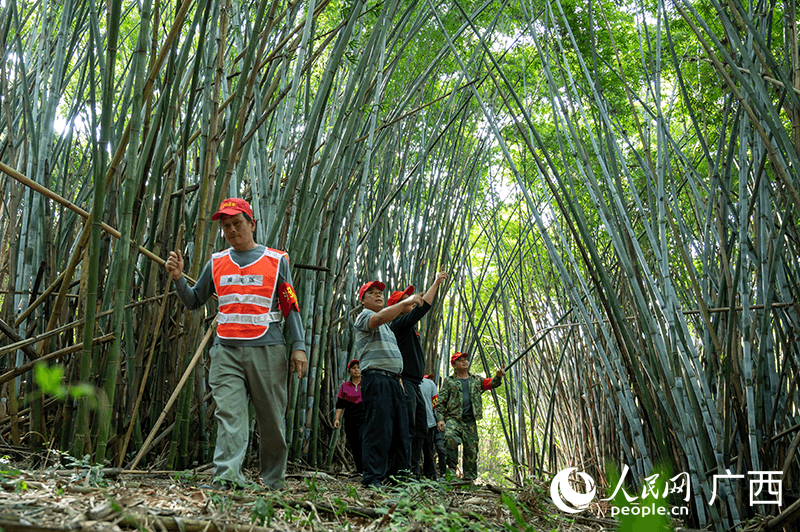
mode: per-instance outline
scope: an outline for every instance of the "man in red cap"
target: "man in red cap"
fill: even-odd
[[[429,311],[440,286],[447,278],[447,272],[440,271],[436,275],[431,285],[422,297],[423,304],[411,310],[401,312],[389,325],[396,337],[398,347],[403,357],[403,370],[402,375],[406,388],[409,425],[409,437],[411,444],[411,471],[417,478],[421,475],[420,460],[427,432],[427,420],[424,401],[420,391],[420,385],[423,380],[425,365],[425,358],[416,328],[417,324]],[[398,303],[404,301],[412,295],[415,289],[413,285],[402,291],[396,291],[390,296],[388,304],[389,308]]]
[[[423,303],[419,296],[413,296],[399,304],[384,308],[383,292],[385,285],[377,280],[362,285],[357,296],[364,309],[354,322],[356,360],[360,360],[362,379],[361,383],[362,399],[365,410],[365,422],[362,432],[362,484],[367,487],[377,487],[395,475],[406,474],[410,468],[407,407],[401,374],[403,370],[403,358],[398,348],[395,336],[387,324],[402,312],[406,312]]]
[[[241,198],[224,199],[212,220],[219,220],[225,239],[232,247],[214,254],[206,264],[195,285],[191,288],[183,276],[184,262],[180,252],[171,252],[166,262],[166,268],[176,282],[177,295],[189,310],[200,308],[215,293],[219,298],[216,335],[210,354],[209,382],[216,405],[217,435],[214,455],[215,477],[213,487],[222,489],[250,485],[243,475],[241,469],[248,446],[248,394],[253,403],[260,435],[260,463],[262,480],[269,489],[284,489],[288,450],[285,437],[284,419],[287,406],[287,386],[289,367],[302,379],[307,367],[303,327],[286,252],[256,244],[254,238],[255,222],[250,204]],[[286,356],[286,344],[280,323],[284,318],[292,338],[290,365]]]
[[[456,352],[451,357],[451,364],[454,368],[455,372],[443,381],[436,408],[438,430],[444,433],[447,470],[454,475],[458,465],[458,447],[462,446],[463,472],[463,480],[475,480],[477,476],[477,464],[478,442],[477,421],[482,418],[482,406],[481,395],[484,391],[499,387],[505,374],[504,368],[498,369],[494,378],[481,379],[478,375],[469,374],[469,357],[467,353]]]

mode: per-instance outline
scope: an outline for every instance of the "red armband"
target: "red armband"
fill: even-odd
[[[491,389],[492,387],[491,383],[493,379],[492,378],[482,379],[482,384],[481,388],[483,392],[484,391]]]
[[[293,308],[299,313],[299,308],[296,294],[291,284],[287,283],[283,283],[278,290],[280,308],[284,317],[287,317],[292,309]]]
[[[432,408],[435,409],[437,405],[438,399],[438,395],[439,394],[435,395],[431,398],[432,404]]]

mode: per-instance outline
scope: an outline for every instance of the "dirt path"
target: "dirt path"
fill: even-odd
[[[396,487],[374,490],[361,488],[356,477],[290,468],[285,491],[249,490],[221,492],[199,487],[209,481],[209,473],[202,471],[171,472],[123,471],[117,469],[52,467],[41,470],[25,469],[3,460],[0,464],[0,526],[7,532],[95,530],[125,530],[197,532],[231,531],[384,530],[420,531],[433,530],[519,530],[531,532],[608,530],[615,522],[587,515],[573,519],[563,518],[546,500],[543,487],[504,491],[494,486],[431,482],[410,482]]]

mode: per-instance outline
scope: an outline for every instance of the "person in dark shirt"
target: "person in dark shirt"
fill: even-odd
[[[361,394],[361,375],[359,361],[354,359],[348,363],[348,371],[350,375],[350,379],[344,382],[339,389],[333,423],[334,428],[339,428],[342,415],[345,411],[345,431],[347,439],[352,451],[357,471],[360,475],[362,471],[362,436],[361,432],[365,419],[365,412]]]
[[[440,286],[447,278],[447,273],[442,271],[437,273],[432,284],[422,297],[423,304],[407,312],[402,313],[389,324],[390,329],[394,332],[399,350],[403,358],[403,367],[402,376],[405,386],[408,410],[410,449],[412,475],[420,477],[420,461],[423,445],[427,432],[427,421],[425,407],[419,387],[424,375],[425,358],[415,326],[429,310]],[[393,292],[388,301],[388,308],[413,296],[414,288],[413,284],[402,291]]]

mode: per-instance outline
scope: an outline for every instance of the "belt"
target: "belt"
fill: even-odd
[[[394,379],[400,381],[401,377],[400,373],[393,373],[385,370],[379,369],[375,369],[369,368],[371,369],[365,369],[362,373],[375,373],[383,375]]]

